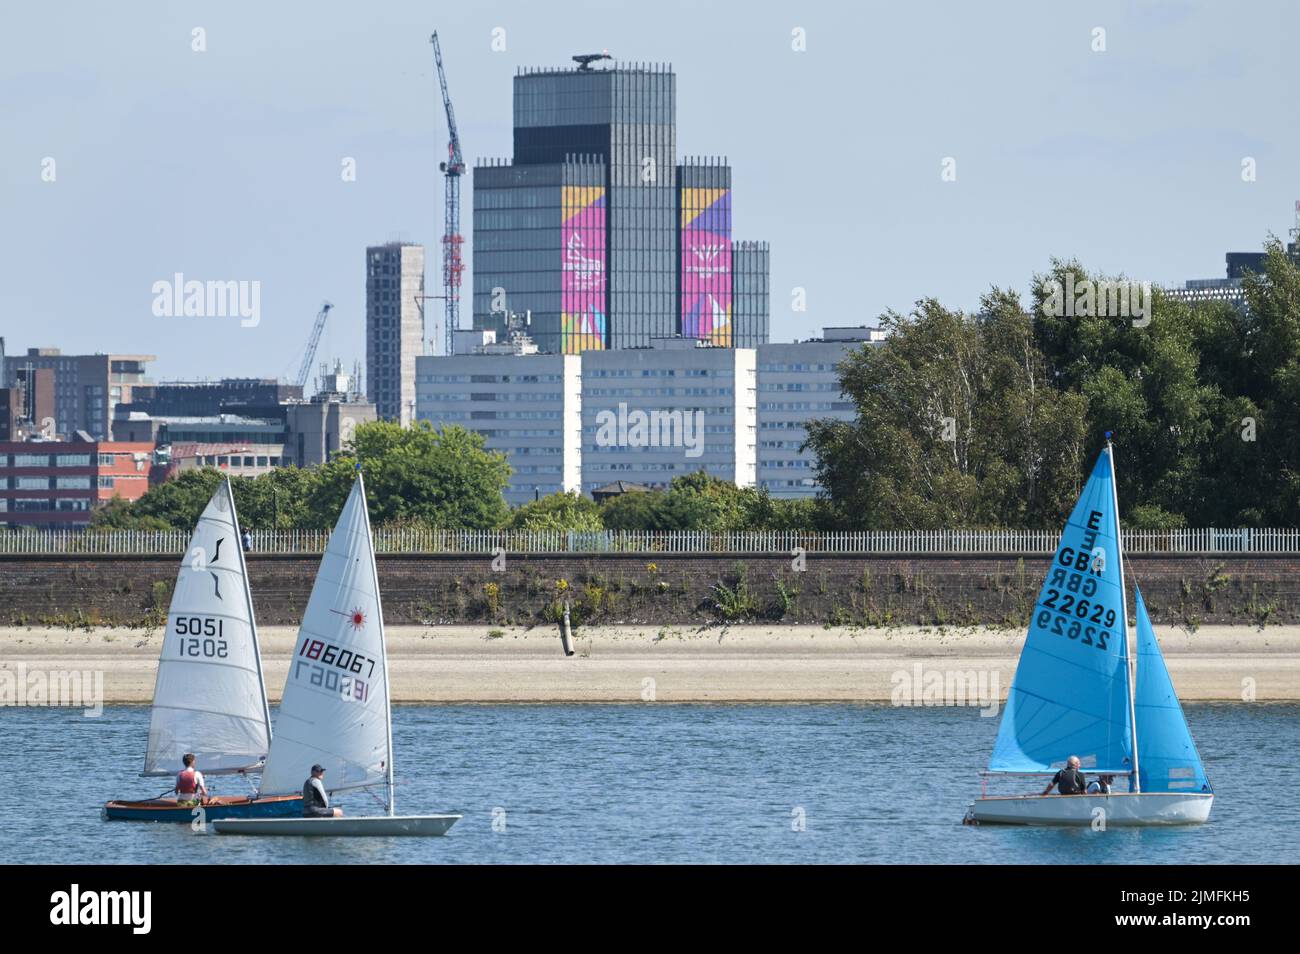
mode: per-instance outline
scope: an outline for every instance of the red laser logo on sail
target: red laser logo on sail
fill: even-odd
[[[351,613],[334,610],[330,610],[335,614],[346,617],[354,630],[360,630],[365,626],[366,620],[366,616],[360,607],[352,609]]]

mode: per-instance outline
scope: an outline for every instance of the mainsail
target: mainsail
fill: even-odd
[[[1211,788],[1171,681],[1140,591],[1136,594],[1137,670],[1134,705],[1138,740],[1140,788],[1144,792],[1169,792],[1173,791],[1210,792]]]
[[[200,517],[175,583],[156,680],[143,775],[162,776],[178,773],[184,753],[195,753],[197,769],[207,774],[226,774],[259,769],[270,744],[270,722],[251,600],[232,493],[228,478],[217,490]]]
[[[326,548],[306,609],[290,666],[273,741],[263,775],[261,794],[299,793],[315,762],[327,769],[326,784],[331,791],[387,784],[391,807],[391,746],[389,696],[382,615],[363,481],[359,474]]]
[[[1111,450],[1108,446],[1100,455],[1065,528],[1036,604],[988,769],[993,772],[1034,773],[1052,771],[1077,754],[1086,770],[1123,774],[1131,772],[1132,732],[1128,678],[1127,630],[1122,585],[1122,562]]]

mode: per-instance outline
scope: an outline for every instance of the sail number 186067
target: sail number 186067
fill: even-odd
[[[373,675],[375,664],[374,659],[320,640],[306,639],[303,643],[292,671],[293,679],[306,678],[311,686],[337,694],[346,701],[365,702],[369,697],[369,680]],[[364,673],[366,680],[359,678]]]

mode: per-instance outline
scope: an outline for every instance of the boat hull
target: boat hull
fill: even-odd
[[[211,827],[219,834],[324,837],[405,836],[439,836],[444,834],[462,815],[434,815],[430,816],[394,816],[319,818],[232,819],[215,822]]]
[[[1102,818],[1106,826],[1146,826],[1199,824],[1208,821],[1214,795],[1203,793],[1114,793],[1109,795],[1066,795],[981,797],[972,803],[967,819],[973,823],[1045,826],[1100,826]]]
[[[223,819],[265,819],[302,816],[302,798],[298,795],[264,797],[218,796],[209,799],[203,806],[203,819],[207,822]],[[100,814],[106,820],[189,823],[195,820],[195,807],[178,805],[171,799],[151,799],[139,801],[116,800],[106,803]]]

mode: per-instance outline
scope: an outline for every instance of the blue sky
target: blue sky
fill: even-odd
[[[1089,268],[1161,283],[1222,275],[1224,251],[1257,249],[1269,231],[1285,236],[1300,192],[1300,102],[1292,92],[1300,7],[1289,2],[911,3],[728,2],[526,2],[13,4],[0,37],[0,330],[11,354],[33,345],[157,354],[154,378],[294,373],[321,300],[336,304],[318,357],[364,358],[364,246],[398,237],[438,246],[445,128],[427,35],[439,31],[467,158],[510,156],[511,78],[520,65],[565,66],[574,54],[608,48],[619,60],[671,62],[678,76],[678,154],[726,154],[733,167],[734,234],[771,242],[773,340],[809,337],[824,325],[860,324],[928,295],[967,308],[992,284],[1024,289],[1053,256],[1077,257]],[[154,317],[151,285],[180,271],[190,278],[261,281],[261,322]],[[357,159],[356,182],[340,178],[343,157]],[[943,158],[956,158],[956,182],[941,181]],[[807,289],[807,311],[790,308],[795,287]],[[191,50],[194,27],[206,30],[206,53]],[[1256,181],[1242,182],[1242,158],[1255,159]],[[44,158],[55,158],[56,181],[41,181]],[[806,52],[790,49],[795,27],[806,32]],[[495,28],[505,29],[506,51],[491,50]],[[1105,53],[1092,50],[1096,27],[1105,29]]]

